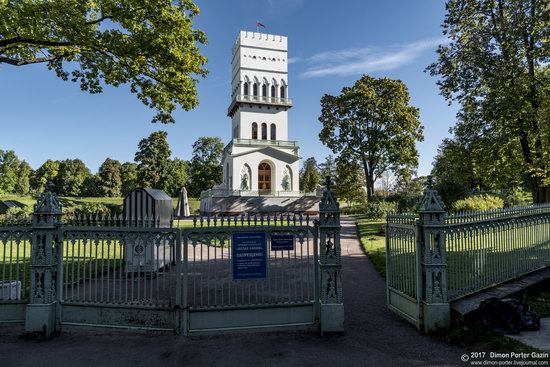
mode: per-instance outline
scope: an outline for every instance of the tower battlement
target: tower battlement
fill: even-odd
[[[264,48],[281,51],[287,51],[288,47],[287,37],[285,36],[256,32],[245,31],[241,31],[237,37],[233,46],[232,52],[233,54],[238,50],[239,46],[250,47],[255,47]]]

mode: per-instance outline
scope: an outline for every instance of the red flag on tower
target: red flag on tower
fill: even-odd
[[[256,24],[257,30],[257,32],[259,32],[259,28],[261,27],[266,28],[266,26],[260,22],[258,20]]]

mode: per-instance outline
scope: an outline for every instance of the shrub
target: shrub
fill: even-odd
[[[340,213],[347,215],[351,215],[360,214],[364,215],[365,219],[374,220],[381,220],[385,219],[388,214],[392,212],[396,212],[398,208],[398,204],[396,202],[390,201],[375,197],[365,204],[357,205],[350,207],[342,208]]]
[[[393,212],[397,211],[397,203],[389,201],[383,200],[376,200],[376,199],[368,202],[365,207],[365,213],[366,218],[374,220],[378,220],[385,219],[387,215]]]
[[[485,194],[481,194],[483,195],[474,196],[459,200],[454,203],[454,209],[457,211],[480,211],[492,209],[499,209],[504,207],[504,200],[501,198],[496,196]]]

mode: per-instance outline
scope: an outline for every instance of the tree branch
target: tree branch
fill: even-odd
[[[21,60],[13,59],[6,57],[0,56],[0,64],[5,63],[10,64],[16,66],[21,66],[31,64],[53,61],[62,57],[63,56],[53,56],[38,58],[33,59],[29,60]]]
[[[18,36],[13,38],[0,40],[0,48],[3,47],[14,44],[18,44],[18,43],[35,45],[40,46],[48,46],[53,47],[70,46],[74,43],[64,41],[64,42],[55,41],[41,40],[36,40],[22,37]]]
[[[103,16],[97,19],[88,21],[89,22],[85,22],[85,25],[92,25],[100,23],[105,20],[110,19],[112,19],[112,15],[107,15],[109,16]]]

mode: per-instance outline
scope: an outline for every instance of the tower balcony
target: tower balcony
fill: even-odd
[[[281,107],[288,108],[292,107],[292,100],[288,98],[270,97],[265,96],[243,95],[235,95],[228,109],[228,116],[232,116],[232,115],[239,104],[244,103],[262,105]]]
[[[239,146],[262,147],[266,147],[268,146],[273,147],[288,148],[299,149],[299,141],[270,140],[248,139],[234,138],[224,149],[224,153],[231,153],[233,146]]]

